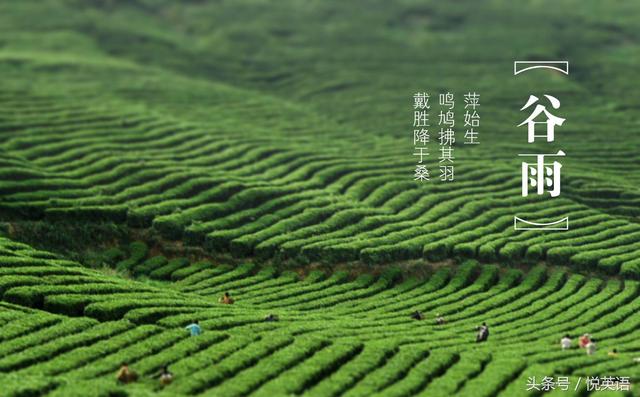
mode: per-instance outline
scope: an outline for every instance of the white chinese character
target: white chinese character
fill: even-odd
[[[429,114],[428,112],[423,110],[424,111],[414,111],[414,122],[413,126],[416,127],[422,127],[429,126]]]
[[[555,389],[555,383],[553,377],[544,376],[541,382],[541,390],[547,392]]]
[[[414,109],[430,109],[430,107],[428,103],[430,97],[428,93],[424,92],[422,93],[415,93],[414,96]]]
[[[618,391],[629,391],[630,389],[630,378],[628,377],[617,377],[618,383]]]
[[[443,181],[454,181],[454,167],[452,166],[440,166],[440,180]]]
[[[414,129],[414,136],[413,140],[414,146],[416,143],[420,143],[424,144],[429,143],[430,139],[430,135],[427,129]]]
[[[614,391],[617,390],[617,381],[611,376],[604,376],[601,380],[601,390],[605,391],[608,390]]]
[[[454,144],[455,142],[455,131],[450,128],[445,129],[447,130],[441,129],[440,130],[439,135],[439,139],[440,145],[445,145],[450,146]]]
[[[556,385],[559,389],[563,391],[567,391],[569,389],[570,383],[569,378],[566,376],[558,376],[556,381]]]
[[[560,170],[562,166],[559,162],[547,163],[544,162],[545,156],[565,156],[564,152],[560,150],[555,154],[521,154],[518,156],[533,156],[537,157],[537,162],[533,164],[525,162],[522,163],[522,197],[528,196],[529,187],[537,187],[537,195],[544,195],[545,187],[548,187],[551,197],[557,197],[560,193],[561,189],[560,184]]]
[[[447,106],[451,111],[454,107],[454,95],[451,93],[447,92],[446,94],[439,94],[439,105],[443,106]]]
[[[417,165],[414,172],[414,180],[425,181],[429,181],[430,179],[430,175],[428,170],[425,165]]]
[[[440,149],[441,155],[440,153],[439,159],[439,163],[448,162],[452,163],[455,158],[454,156],[453,158],[453,148],[448,146],[441,146]]]
[[[586,390],[589,391],[600,391],[600,381],[599,377],[591,377],[587,376],[586,379]]]
[[[475,110],[477,106],[480,106],[479,101],[479,99],[480,95],[474,92],[470,92],[464,95],[465,109],[469,108],[469,107],[474,110]]]
[[[538,104],[530,116],[517,127],[528,124],[528,143],[532,143],[535,141],[535,137],[546,137],[548,142],[554,142],[554,129],[556,125],[561,126],[565,120],[564,118],[557,117],[547,111],[545,106]],[[546,135],[535,135],[535,128],[536,124],[546,124]],[[548,95],[544,95],[550,102],[554,109],[558,109],[560,105],[560,101],[555,97]],[[527,108],[540,99],[531,94],[530,97],[526,104],[520,109],[521,111]],[[534,121],[543,112],[547,118],[545,121]]]
[[[464,126],[479,127],[480,123],[480,118],[479,114],[475,111],[474,110],[471,114],[469,111],[465,111],[464,118]]]
[[[465,131],[465,140],[464,144],[479,144],[478,139],[478,131],[477,131],[472,128]]]
[[[429,155],[427,147],[414,147],[415,151],[416,150],[413,154],[415,156],[419,156],[419,160],[418,163],[422,163],[423,161],[423,157]]]
[[[537,390],[535,391],[540,391],[540,386],[542,386],[538,383],[536,383],[536,377],[534,376],[532,377],[528,377],[527,379],[527,383],[526,385],[527,387],[526,391]]]
[[[441,125],[446,125],[452,129],[455,125],[454,114],[455,113],[449,110],[445,113],[442,111],[439,112],[439,120],[438,124]]]

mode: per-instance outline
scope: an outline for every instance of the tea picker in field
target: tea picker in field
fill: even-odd
[[[435,321],[437,325],[444,325],[446,323],[445,318],[438,313],[437,315],[436,313],[436,317]]]
[[[590,335],[586,333],[584,335],[580,337],[579,342],[579,346],[580,348],[584,348],[589,344],[590,340]]]
[[[199,324],[198,320],[194,320],[193,323],[192,323],[185,327],[185,329],[190,331],[191,336],[197,336],[201,334],[202,332],[201,328],[199,325]]]
[[[566,334],[560,341],[560,343],[562,350],[566,350],[571,348],[572,342],[572,341],[569,334]]]
[[[279,321],[279,317],[278,315],[270,314],[264,318],[265,323],[266,322],[274,322]]]
[[[168,366],[166,365],[165,365],[160,372],[154,375],[153,378],[158,378],[161,385],[164,386],[169,385],[173,380],[173,374],[168,370]]]
[[[416,311],[410,314],[411,318],[415,319],[416,320],[422,320],[424,319],[424,315],[420,311]]]
[[[595,345],[595,340],[591,339],[587,345],[585,347],[587,355],[592,355],[596,352],[597,348],[596,343]]]
[[[127,363],[123,362],[121,366],[116,375],[116,378],[119,383],[126,384],[134,382],[138,379],[138,374],[134,371],[130,370]]]
[[[225,292],[222,297],[219,298],[219,302],[223,304],[232,304],[234,303],[234,299],[230,296],[229,292]]]
[[[608,356],[611,357],[618,357],[618,352],[616,348],[615,348],[613,349],[611,350],[613,351],[608,352]]]
[[[482,325],[476,328],[477,330],[476,342],[483,342],[488,340],[489,334],[489,329],[485,322],[483,322]]]

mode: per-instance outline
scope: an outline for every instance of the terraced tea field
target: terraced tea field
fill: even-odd
[[[45,394],[52,396],[116,395],[116,391],[142,397],[156,390],[160,395],[247,396],[301,395],[316,396],[449,396],[453,395],[510,396],[526,395],[527,376],[569,376],[573,381],[582,376],[629,376],[632,382],[640,381],[640,364],[632,360],[640,355],[638,338],[640,294],[639,282],[591,278],[537,265],[527,271],[466,262],[459,266],[438,268],[428,278],[398,280],[399,272],[391,268],[379,276],[362,275],[353,280],[345,271],[328,275],[315,271],[300,279],[296,274],[247,264],[236,267],[174,260],[170,271],[165,257],[130,258],[126,264],[133,270],[142,267],[158,278],[172,280],[164,285],[109,276],[72,262],[47,258],[47,254],[3,239],[0,286],[3,296],[0,331],[3,395],[20,396]],[[562,352],[558,339],[567,332],[576,336],[586,331],[597,338],[599,350],[591,357],[578,347]],[[143,376],[140,383],[116,386],[114,374],[123,360]],[[158,392],[157,381],[147,378],[167,363],[176,381]],[[475,343],[475,326],[486,320],[491,328],[489,342]],[[184,327],[197,318],[204,332],[192,338]],[[236,300],[234,305],[217,304],[217,297],[228,290]],[[415,310],[423,311],[427,317],[419,322],[408,315]],[[558,395],[585,395],[584,385],[576,391],[558,392]],[[264,322],[267,314],[279,315],[279,322]],[[435,313],[445,316],[446,324],[435,324]],[[620,353],[618,357],[606,356],[615,347]]]
[[[159,1],[161,15],[150,15],[140,3],[102,8],[90,2],[73,10],[69,2],[51,1],[31,7],[29,1],[5,5],[2,13],[5,45],[0,52],[0,165],[0,209],[6,220],[55,222],[61,220],[85,224],[106,220],[133,228],[151,229],[167,238],[206,248],[209,252],[294,263],[359,261],[374,264],[426,258],[432,262],[458,256],[509,263],[542,261],[638,278],[640,266],[637,117],[630,117],[638,103],[637,82],[619,76],[634,49],[635,20],[628,13],[640,14],[638,7],[613,7],[605,14],[616,21],[616,28],[597,25],[586,12],[573,32],[555,31],[574,46],[569,51],[556,42],[546,43],[549,55],[568,51],[576,72],[568,79],[544,72],[514,77],[496,66],[511,67],[513,53],[503,59],[498,53],[482,64],[473,53],[458,54],[458,46],[470,46],[485,29],[483,13],[498,13],[513,28],[535,27],[536,18],[556,18],[541,7],[532,7],[528,22],[516,20],[515,11],[506,5],[484,5],[474,19],[458,10],[464,21],[453,33],[434,27],[418,34],[396,19],[412,20],[412,13],[430,19],[453,19],[452,11],[436,3],[395,8],[378,2],[366,17],[350,19],[357,6],[321,5],[296,6],[310,25],[283,28],[275,16],[287,14],[277,6],[254,21],[252,1],[240,5],[188,4],[181,8]],[[456,180],[452,183],[413,181],[412,92],[422,90],[462,92],[474,90],[482,95],[482,132],[480,145],[456,144]],[[517,111],[531,92],[551,92],[563,99],[562,114],[568,121],[557,133],[557,146],[569,153],[563,164],[563,195],[550,201],[547,196],[521,197],[519,152],[537,147],[549,151],[543,144],[526,145],[525,130],[514,127],[523,116]],[[289,31],[293,38],[273,39],[272,52],[259,53],[245,67],[233,63],[247,57],[226,14],[246,13],[247,30],[277,36]],[[570,216],[570,233],[514,232],[513,215],[544,221]],[[389,37],[361,43],[357,55],[332,28],[357,39],[360,25],[380,22],[378,33]],[[535,46],[538,35],[527,30],[512,45]],[[436,62],[424,67],[430,52],[459,65],[455,69]],[[46,20],[44,39],[23,18]],[[321,23],[315,13],[331,14],[320,42],[315,32]],[[422,37],[435,41],[415,55],[412,41]],[[581,29],[597,32],[588,44],[577,36]],[[597,72],[607,87],[597,87],[587,71]],[[586,47],[600,51],[598,59],[586,55]],[[311,61],[319,70],[310,75],[304,66]],[[158,30],[164,20],[176,31]],[[335,61],[322,61],[329,50]],[[391,59],[405,59],[407,64],[393,64]],[[390,52],[384,56],[376,49],[381,46]],[[307,50],[295,51],[298,40]],[[234,46],[233,54],[223,53],[229,45]],[[368,78],[379,73],[389,80]],[[595,1],[584,8],[598,10]]]
[[[549,395],[607,395],[585,390],[585,376],[626,376],[634,386],[628,395],[640,395],[640,339],[640,166],[639,115],[640,4],[635,0],[604,2],[593,0],[324,1],[0,0],[0,236],[0,396],[285,396],[514,396],[543,394],[526,390],[528,377],[565,376],[580,386]],[[432,130],[431,182],[414,181],[413,93],[431,92],[435,123],[438,93],[452,92],[456,98],[455,182],[438,181],[437,136]],[[521,152],[549,153],[562,149],[568,155],[562,159],[561,196],[521,196]],[[556,130],[556,142],[527,144],[521,108],[530,95],[555,94],[563,102],[557,113],[567,121]],[[463,145],[463,94],[480,93],[479,145]],[[513,77],[514,59],[568,59],[570,76],[542,70]],[[570,217],[569,231],[515,231],[513,215],[544,222]],[[567,332],[575,337],[588,331],[597,339],[598,351],[590,357],[581,349],[559,350],[559,339]],[[119,387],[113,377],[122,360],[144,376],[139,382]],[[168,363],[176,381],[162,389],[149,377]],[[485,320],[492,329],[488,343],[475,343],[475,328]],[[204,334],[191,338],[183,327],[198,318]],[[218,305],[218,296],[228,290],[237,299],[234,305]],[[427,314],[420,322],[408,316],[417,309]],[[446,324],[435,324],[437,312],[446,317]],[[272,312],[280,321],[263,321]]]

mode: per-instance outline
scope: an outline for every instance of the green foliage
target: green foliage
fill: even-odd
[[[132,242],[129,247],[129,254],[128,258],[124,260],[117,263],[116,268],[119,270],[132,270],[134,266],[142,262],[142,260],[146,258],[148,254],[148,248],[145,243],[139,242]]]
[[[453,267],[439,267],[427,278],[401,277],[400,268],[390,267],[378,275],[351,276],[347,271],[327,275],[316,270],[300,281],[298,274],[250,264],[234,267],[206,263],[190,264],[183,258],[153,257],[142,263],[155,263],[151,273],[166,280],[152,283],[123,278],[50,257],[9,240],[0,240],[7,256],[0,256],[0,284],[3,296],[0,306],[0,366],[8,395],[80,395],[79,386],[98,389],[97,393],[126,393],[131,396],[215,394],[234,396],[293,394],[319,396],[492,395],[501,390],[517,390],[522,380],[545,367],[550,373],[571,374],[589,365],[614,373],[624,367],[634,381],[639,374],[628,365],[638,347],[635,335],[640,325],[634,315],[639,309],[640,286],[636,281],[603,280],[537,266],[525,271],[467,261]],[[557,345],[559,337],[569,332],[574,337],[587,331],[599,339],[600,352],[591,357],[576,349],[562,352]],[[123,360],[142,376],[135,384],[117,385],[112,379]],[[166,364],[175,375],[175,382],[163,389],[150,377]],[[475,326],[487,321],[492,332],[488,342],[475,344]],[[193,338],[184,327],[197,319],[204,332]],[[232,305],[218,304],[218,296],[228,290],[237,301]],[[612,347],[620,350],[619,367],[605,353]],[[419,309],[426,317],[418,322],[408,315]],[[268,314],[276,314],[278,321],[264,321]],[[435,316],[444,316],[445,324],[437,324]],[[23,383],[13,377],[21,374]],[[20,250],[21,256],[9,255]]]
[[[317,1],[19,0],[0,4],[0,221],[0,304],[0,394],[11,396],[301,396],[523,396],[528,376],[629,376],[636,386],[640,299],[640,182],[638,149],[638,2],[556,1]],[[456,123],[460,128],[466,91],[481,94],[480,145],[465,145],[461,128],[455,145],[455,182],[438,182],[436,156],[430,156],[431,182],[414,182],[411,134],[412,93],[429,91],[434,107],[438,92],[456,95]],[[564,150],[561,197],[521,196],[519,152],[549,153],[549,143],[525,144],[520,108],[528,95],[556,94],[563,103],[557,114],[568,122],[556,131],[556,147]],[[242,266],[203,262],[158,255],[137,238],[158,245],[193,245],[219,257],[243,258]],[[538,71],[514,78],[508,69],[512,59],[555,59],[571,60],[571,76]],[[569,216],[571,230],[545,233],[513,230],[513,215],[544,222]],[[598,340],[599,352],[589,357],[580,349],[559,350],[558,338],[590,332]],[[117,385],[113,376],[123,360],[143,376],[136,384]],[[151,375],[165,364],[175,373],[175,382],[163,389]],[[487,343],[475,343],[475,326],[487,321],[492,333]],[[204,334],[192,338],[184,326],[200,320]],[[303,263],[309,269],[341,268],[335,273],[290,271]],[[228,290],[237,301],[232,305],[218,304],[219,295]],[[399,277],[405,264],[426,277]],[[371,266],[371,274],[354,274],[363,264]],[[418,309],[426,318],[418,322],[409,316]],[[621,352],[616,359],[605,355],[613,347]],[[568,394],[588,395],[584,388]]]

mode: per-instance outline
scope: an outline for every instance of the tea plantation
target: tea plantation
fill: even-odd
[[[526,387],[530,377],[568,377],[572,387],[547,393],[553,396],[613,395],[613,391],[587,391],[585,377],[628,377],[633,387],[624,394],[640,396],[640,267],[640,81],[637,76],[640,53],[640,4],[635,0],[464,0],[338,1],[0,0],[0,239],[0,396],[193,396],[512,396],[544,394]],[[437,131],[431,136],[431,181],[414,181],[413,93],[430,92],[433,123],[437,121],[438,93],[452,92],[456,99],[455,181],[439,181]],[[561,196],[521,196],[521,153],[551,153],[563,149]],[[566,119],[553,142],[527,143],[521,108],[531,95],[554,94],[563,104],[554,113]],[[479,145],[463,145],[464,93],[480,94]],[[514,59],[568,59],[569,76],[541,69],[513,77]],[[569,216],[569,231],[516,231],[513,226],[514,215],[546,223]],[[591,333],[599,348],[593,356],[578,348],[561,351],[559,338]],[[124,360],[143,377],[125,386],[116,384],[115,373]],[[167,364],[176,376],[164,389],[150,377]],[[475,327],[486,321],[492,331],[487,342],[475,343]],[[184,326],[199,319],[203,334],[192,338]],[[237,303],[220,305],[218,297],[228,290]],[[422,321],[409,317],[416,309],[426,314]],[[280,321],[263,321],[268,314],[278,315]]]
[[[640,284],[636,281],[606,280],[571,274],[564,270],[537,266],[525,271],[466,261],[458,266],[435,269],[427,278],[399,278],[400,272],[392,267],[379,276],[362,275],[354,279],[345,271],[329,275],[316,270],[301,278],[295,273],[246,264],[235,267],[160,257],[131,258],[120,263],[133,271],[139,269],[168,284],[137,281],[108,275],[7,240],[2,240],[0,342],[3,395],[20,396],[38,395],[63,396],[114,395],[148,396],[231,395],[380,396],[525,395],[528,376],[568,376],[572,381],[589,376],[625,376],[634,382],[640,379],[640,343],[636,335],[640,324]],[[577,336],[587,332],[597,339],[599,350],[590,357],[578,348],[560,351],[559,337],[568,333]],[[141,381],[123,386],[116,385],[115,373],[123,360],[142,375]],[[160,390],[158,382],[148,377],[168,363],[176,381]],[[486,343],[475,343],[475,326],[488,320],[492,335]],[[198,319],[204,333],[193,337],[183,327]],[[237,300],[233,305],[218,304],[217,297],[227,291]],[[558,391],[558,395],[585,395],[584,382],[578,390]],[[408,315],[417,309],[425,313],[425,320],[415,320]],[[446,324],[435,324],[436,313],[446,318]],[[276,314],[280,321],[263,321],[268,314]],[[606,355],[614,347],[620,353],[616,358]]]

